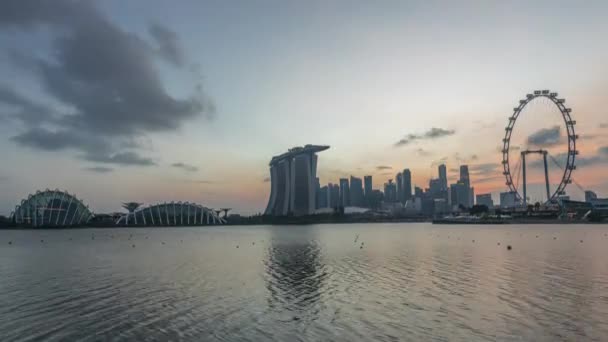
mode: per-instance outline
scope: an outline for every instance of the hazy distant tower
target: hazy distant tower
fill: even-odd
[[[439,179],[441,183],[441,190],[444,191],[448,189],[447,170],[445,163],[438,166],[439,175]]]
[[[402,173],[403,190],[402,188],[403,194],[404,202],[412,198],[412,186],[411,173],[409,169],[404,169]]]

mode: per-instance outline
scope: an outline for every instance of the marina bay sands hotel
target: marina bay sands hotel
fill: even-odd
[[[290,149],[286,153],[273,157],[269,164],[270,168],[271,191],[269,201],[265,213],[266,215],[279,216],[293,215],[298,216],[314,214],[316,206],[316,190],[315,186],[317,163],[317,157],[316,153],[329,149],[329,146],[309,145],[302,147],[297,147]]]

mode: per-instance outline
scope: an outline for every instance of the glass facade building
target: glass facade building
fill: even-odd
[[[171,202],[142,207],[139,208],[134,211],[123,216],[116,222],[117,225],[132,226],[190,226],[213,225],[226,224],[225,219],[219,217],[217,213],[211,209],[202,206],[198,204],[186,202]]]
[[[38,191],[34,194],[29,195],[28,198],[21,201],[20,205],[16,206],[15,210],[12,216],[14,222],[20,226],[27,227],[70,227],[84,225],[92,218],[93,214],[85,204],[73,195],[63,191],[46,189],[45,191]]]

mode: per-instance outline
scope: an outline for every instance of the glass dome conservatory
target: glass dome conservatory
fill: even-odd
[[[154,226],[189,226],[212,225],[222,224],[226,223],[225,219],[221,218],[216,212],[209,208],[204,207],[198,204],[186,202],[171,202],[169,203],[164,203],[138,208],[134,211],[122,216],[116,223],[117,225]]]
[[[37,191],[34,195],[30,194],[27,199],[22,200],[20,204],[16,206],[15,210],[13,214],[13,219],[16,224],[26,227],[68,227],[84,225],[92,218],[93,214],[85,204],[73,195],[63,191],[46,189],[45,191]]]

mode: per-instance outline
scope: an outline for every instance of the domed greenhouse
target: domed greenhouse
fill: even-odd
[[[63,191],[46,189],[45,191],[38,191],[34,194],[30,194],[27,199],[22,200],[16,207],[12,217],[15,223],[20,226],[27,227],[71,227],[84,225],[92,218],[93,214],[83,202],[73,195]]]
[[[117,225],[132,226],[130,225],[141,226],[192,226],[209,225],[226,224],[225,219],[221,218],[216,212],[209,208],[204,207],[198,204],[186,202],[172,202],[168,203],[164,203],[138,208],[134,211],[122,216],[116,223]]]

